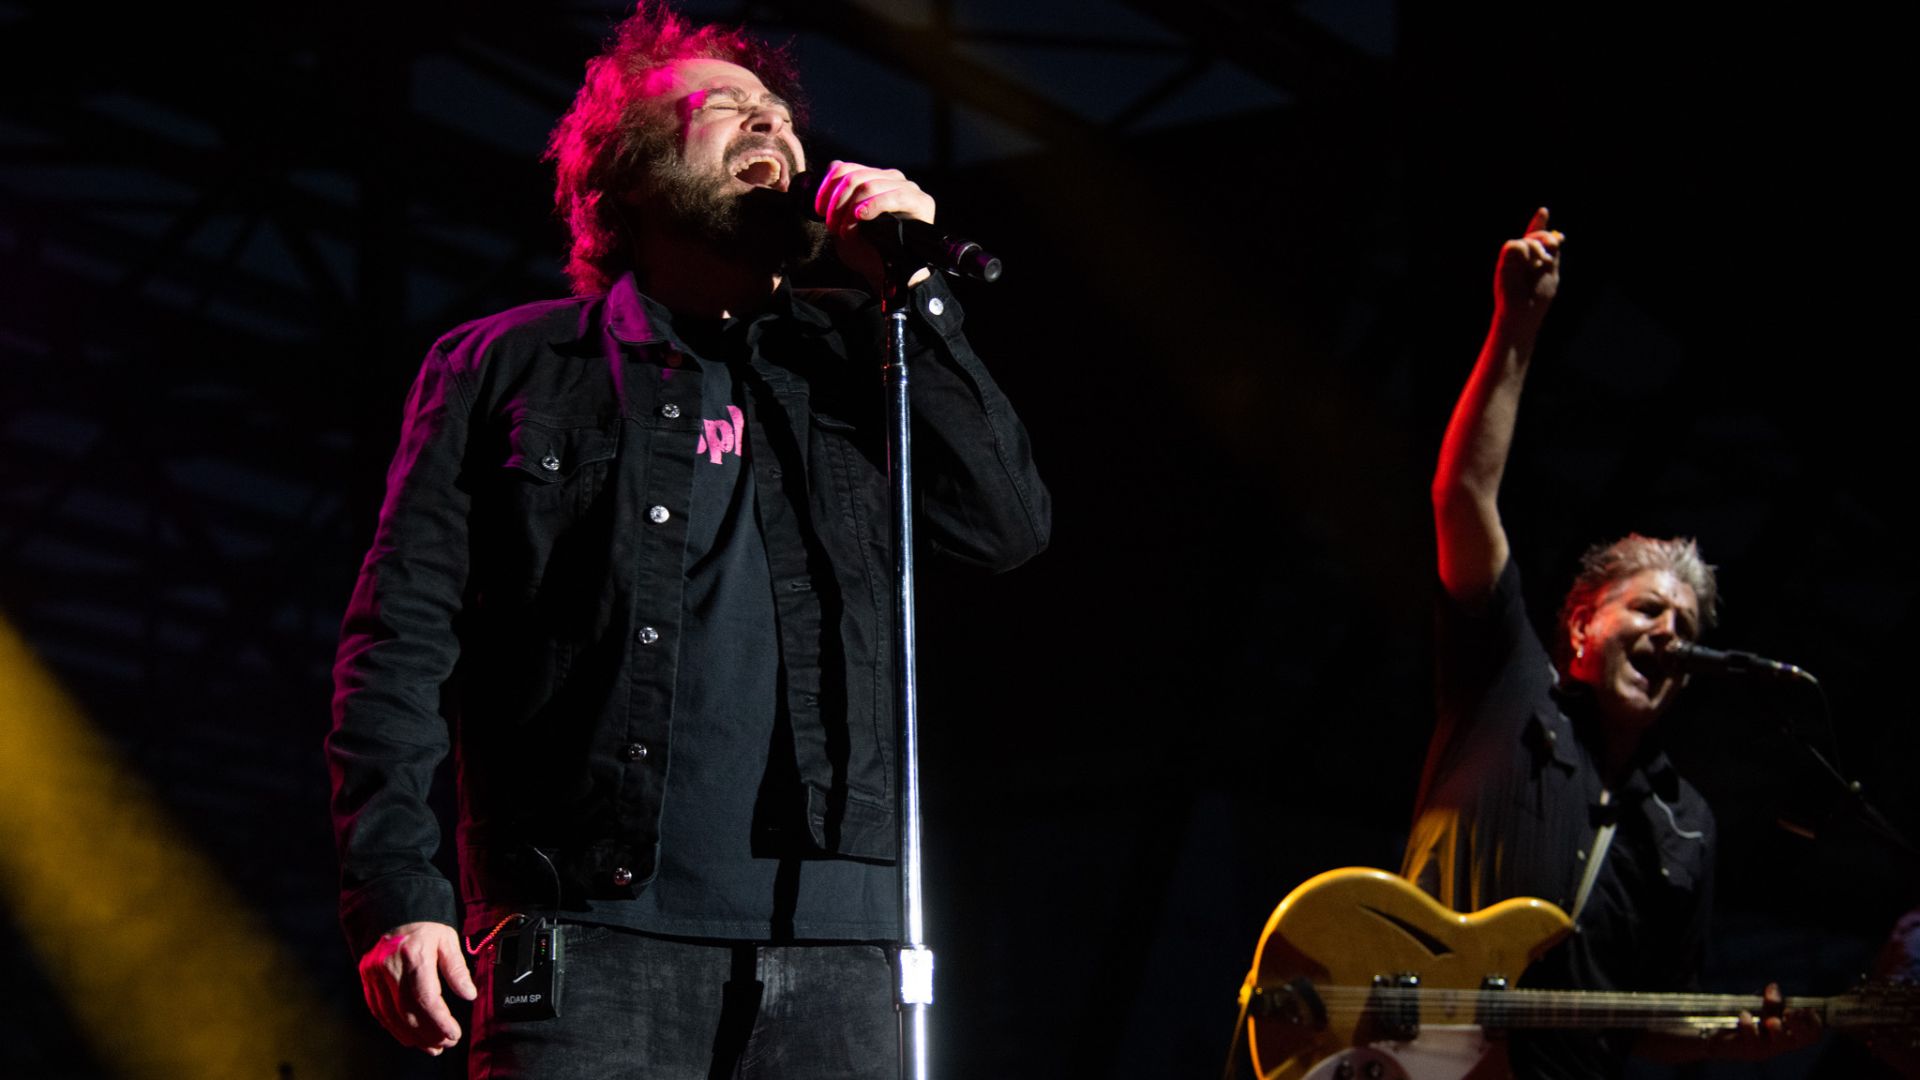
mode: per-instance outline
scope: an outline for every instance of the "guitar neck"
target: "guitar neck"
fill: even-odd
[[[1490,1029],[1685,1029],[1691,1031],[1737,1027],[1742,1011],[1758,1015],[1763,1002],[1757,997],[1737,995],[1520,989],[1478,990],[1400,987],[1329,987],[1318,989],[1327,1007],[1353,1010],[1400,1022],[1473,1022]],[[1811,1011],[1824,1025],[1839,1029],[1875,1027],[1911,1023],[1912,1005],[1847,995],[1840,997],[1798,997],[1785,999],[1785,1008]]]
[[[1757,996],[1708,994],[1617,992],[1518,989],[1502,991],[1465,991],[1477,997],[1475,1011],[1484,1027],[1512,1029],[1652,1029],[1681,1028],[1695,1030],[1737,1027],[1742,1011],[1757,1015],[1763,1004]],[[1825,1024],[1832,1010],[1834,998],[1788,998],[1787,1008],[1810,1010]],[[1425,994],[1448,993],[1436,990]]]
[[[1741,995],[1524,989],[1462,989],[1396,985],[1311,987],[1303,982],[1258,990],[1258,1015],[1299,1018],[1336,1013],[1393,1029],[1411,1030],[1425,1024],[1473,1024],[1492,1030],[1541,1029],[1710,1031],[1737,1028],[1742,1012],[1758,1015],[1764,1005],[1759,997]],[[1824,1027],[1841,1031],[1888,1029],[1911,1032],[1920,1029],[1920,988],[1871,984],[1866,989],[1834,997],[1793,997],[1784,999],[1783,1008],[1811,1013]]]

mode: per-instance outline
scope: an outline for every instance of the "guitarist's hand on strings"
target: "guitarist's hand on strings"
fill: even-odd
[[[1731,1050],[1713,1056],[1739,1060],[1757,1060],[1811,1045],[1821,1037],[1822,1028],[1815,1014],[1805,1009],[1788,1009],[1778,984],[1770,982],[1763,991],[1762,1008],[1758,1017],[1743,1009],[1738,1028],[1730,1035],[1721,1036],[1722,1044]]]
[[[1812,1045],[1823,1035],[1822,1026],[1813,1011],[1801,1008],[1788,1008],[1777,983],[1769,983],[1763,992],[1759,1014],[1741,1010],[1737,1028],[1702,1031],[1700,1038],[1651,1031],[1643,1034],[1634,1048],[1634,1055],[1655,1061],[1673,1063],[1707,1060],[1757,1061]]]

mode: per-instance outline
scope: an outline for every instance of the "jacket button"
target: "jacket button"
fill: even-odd
[[[679,405],[674,403],[667,403],[662,405],[659,411],[661,416],[668,419],[677,419],[681,414],[681,410]]]
[[[656,643],[660,636],[658,631],[650,626],[644,626],[636,632],[636,640],[643,645],[650,645]]]
[[[546,471],[557,471],[561,465],[561,460],[551,452],[542,457],[541,464]]]
[[[671,516],[670,511],[664,505],[653,505],[648,510],[648,519],[655,524],[661,524],[667,522]]]
[[[926,305],[926,309],[929,315],[937,317],[943,314],[944,310],[944,301],[938,296],[929,298]]]
[[[633,880],[633,872],[627,867],[616,867],[612,873],[611,878],[614,885],[623,887],[631,884]]]
[[[627,761],[637,762],[646,758],[648,754],[647,749],[642,743],[629,743],[625,748],[624,755]]]

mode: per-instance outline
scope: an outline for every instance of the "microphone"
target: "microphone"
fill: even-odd
[[[1748,652],[1718,650],[1675,639],[1657,656],[1663,668],[1672,673],[1693,673],[1786,680],[1797,680],[1817,685],[1818,680],[1810,673],[1795,665],[1769,659]]]
[[[858,224],[859,232],[891,262],[906,258],[914,259],[933,269],[990,283],[1001,277],[1002,262],[971,239],[945,233],[937,226],[914,219],[888,214]],[[792,176],[787,193],[794,207],[809,220],[823,220],[815,210],[815,202],[822,177],[804,171]]]

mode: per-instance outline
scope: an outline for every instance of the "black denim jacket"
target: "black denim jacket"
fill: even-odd
[[[455,329],[431,349],[413,389],[380,520],[343,625],[328,753],[342,874],[341,921],[357,954],[394,926],[417,920],[455,921],[452,886],[430,864],[440,831],[426,800],[434,768],[457,741],[462,885],[471,909],[552,897],[629,898],[653,875],[662,785],[671,750],[679,637],[687,519],[701,419],[700,380],[663,310],[626,278],[608,294],[526,306]],[[884,336],[876,301],[857,292],[791,293],[784,287],[748,327],[747,447],[775,595],[784,700],[798,778],[785,815],[802,846],[820,853],[878,858],[893,856],[892,564],[880,367]],[[1046,545],[1051,499],[1035,473],[1026,431],[961,334],[962,310],[937,276],[913,291],[910,324],[919,536],[929,551],[995,571],[1020,564]]]

